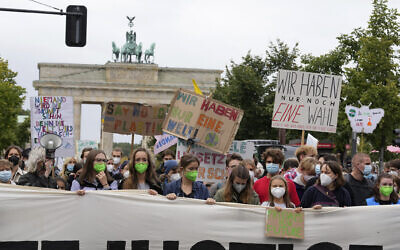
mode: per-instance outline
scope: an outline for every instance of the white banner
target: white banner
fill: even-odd
[[[333,244],[338,247],[328,249],[359,250],[371,245],[367,250],[400,250],[400,244],[397,233],[400,221],[400,206],[381,206],[338,208],[325,208],[319,211],[305,210],[305,240],[270,238],[265,236],[265,207],[223,203],[215,205],[206,205],[204,201],[179,198],[174,201],[167,200],[164,196],[151,196],[139,191],[92,191],[81,197],[72,192],[22,187],[0,184],[0,193],[1,210],[0,217],[0,249],[32,249],[107,250],[133,249],[152,250],[187,250],[191,249],[218,250],[264,249],[269,250],[302,250],[306,249],[317,250]]]
[[[316,131],[335,133],[337,124],[338,113],[341,91],[342,77],[338,76],[296,71],[280,70],[278,74],[277,84],[275,96],[273,116],[272,123],[272,127],[279,128]]]
[[[194,154],[199,159],[200,163],[197,180],[201,181],[210,182],[222,182],[226,174],[225,172],[226,162],[226,155],[219,153],[213,151],[196,144],[191,147],[190,153]],[[230,147],[227,155],[230,155],[234,153],[237,153],[241,155],[243,159],[253,159],[253,154],[255,151],[255,147],[253,142],[239,141],[234,140]],[[178,140],[176,155],[178,161],[186,152],[188,147],[184,140]]]
[[[59,135],[63,141],[61,146],[56,150],[55,157],[71,157],[75,155],[74,132],[73,105],[73,97],[57,96],[39,96],[30,98],[31,116],[31,140],[32,148],[35,147],[40,146],[40,138],[48,133],[53,133]]]

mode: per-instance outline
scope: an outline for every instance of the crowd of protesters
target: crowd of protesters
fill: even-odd
[[[147,149],[139,148],[132,153],[129,161],[122,161],[123,154],[121,149],[114,149],[109,158],[104,151],[90,148],[83,149],[79,160],[74,158],[66,158],[61,168],[54,167],[54,159],[48,159],[44,148],[38,147],[31,150],[23,150],[17,146],[11,146],[6,149],[4,159],[0,160],[0,183],[58,189],[74,191],[79,195],[85,195],[85,191],[98,190],[139,189],[153,195],[164,195],[169,201],[181,197],[205,200],[208,205],[217,202],[229,202],[274,207],[278,210],[285,208],[292,208],[299,212],[303,208],[342,207],[370,205],[388,205],[399,204],[400,178],[400,159],[387,162],[384,171],[378,175],[371,164],[371,159],[368,154],[358,153],[352,158],[351,167],[343,167],[334,154],[318,155],[316,148],[306,145],[298,148],[295,153],[296,158],[285,159],[281,149],[269,148],[262,155],[265,166],[253,159],[244,159],[238,154],[228,155],[226,161],[226,176],[222,182],[214,183],[204,183],[197,180],[198,170],[201,164],[198,158],[191,154],[186,154],[177,161],[173,152],[167,149],[162,154],[162,162],[157,169],[153,157]]]

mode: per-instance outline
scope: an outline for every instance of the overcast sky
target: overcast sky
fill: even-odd
[[[84,5],[88,8],[87,45],[82,48],[70,48],[65,45],[65,16],[0,12],[1,33],[0,46],[0,57],[7,59],[12,70],[18,72],[17,83],[27,89],[27,97],[36,96],[37,92],[32,86],[32,82],[39,79],[37,66],[40,62],[103,64],[111,59],[111,42],[115,41],[120,47],[125,41],[125,33],[128,29],[126,16],[136,16],[134,29],[137,33],[137,41],[143,43],[144,50],[148,48],[152,42],[156,42],[155,61],[159,66],[216,69],[223,70],[230,60],[237,62],[250,50],[252,54],[263,56],[269,42],[278,38],[292,46],[298,41],[301,53],[323,54],[334,48],[337,44],[336,38],[339,34],[351,32],[355,27],[365,27],[372,9],[372,1],[366,0],[245,0],[116,0],[112,1],[98,0],[84,1],[38,0],[64,10],[69,5]],[[82,109],[81,139],[100,140],[100,106],[85,105]],[[27,0],[0,0],[0,8],[20,8],[52,11],[52,9]],[[114,141],[123,141],[130,142],[130,136],[114,136]],[[400,1],[392,0],[388,2],[391,8],[400,8]],[[23,108],[29,108],[27,100]]]

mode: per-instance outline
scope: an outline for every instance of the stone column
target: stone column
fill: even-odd
[[[101,149],[106,153],[107,157],[109,157],[113,148],[113,133],[105,132],[103,130],[103,123],[101,126]],[[101,105],[101,114],[103,114],[104,104],[103,102]]]
[[[80,140],[81,122],[81,102],[79,101],[74,100],[73,108],[74,120],[74,140],[76,141]],[[79,155],[79,152],[78,153]]]

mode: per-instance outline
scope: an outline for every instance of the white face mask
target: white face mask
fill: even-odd
[[[304,180],[307,182],[315,176],[307,175],[303,175]]]
[[[333,179],[328,175],[323,173],[323,174],[320,175],[320,179],[321,183],[322,186],[326,186],[330,185],[333,181]]]
[[[170,181],[172,182],[180,179],[181,178],[179,173],[174,173],[176,174],[172,174],[170,177]]]
[[[393,176],[398,176],[398,172],[396,171],[390,171],[389,174]]]
[[[108,172],[112,172],[114,168],[115,167],[111,164],[107,165],[107,170]]]
[[[276,188],[272,188],[271,191],[271,192],[274,197],[279,199],[279,198],[283,197],[286,191],[285,192],[285,188],[281,187],[274,187]]]
[[[120,157],[114,157],[113,160],[114,165],[115,164],[119,164],[121,159]]]
[[[241,193],[246,186],[246,184],[241,184],[233,183],[233,188],[234,188],[236,192]]]
[[[130,171],[125,171],[123,175],[125,179],[129,178],[130,174]]]
[[[254,172],[255,171],[249,171],[249,176],[250,174],[251,179],[254,179],[254,175],[255,177]]]

